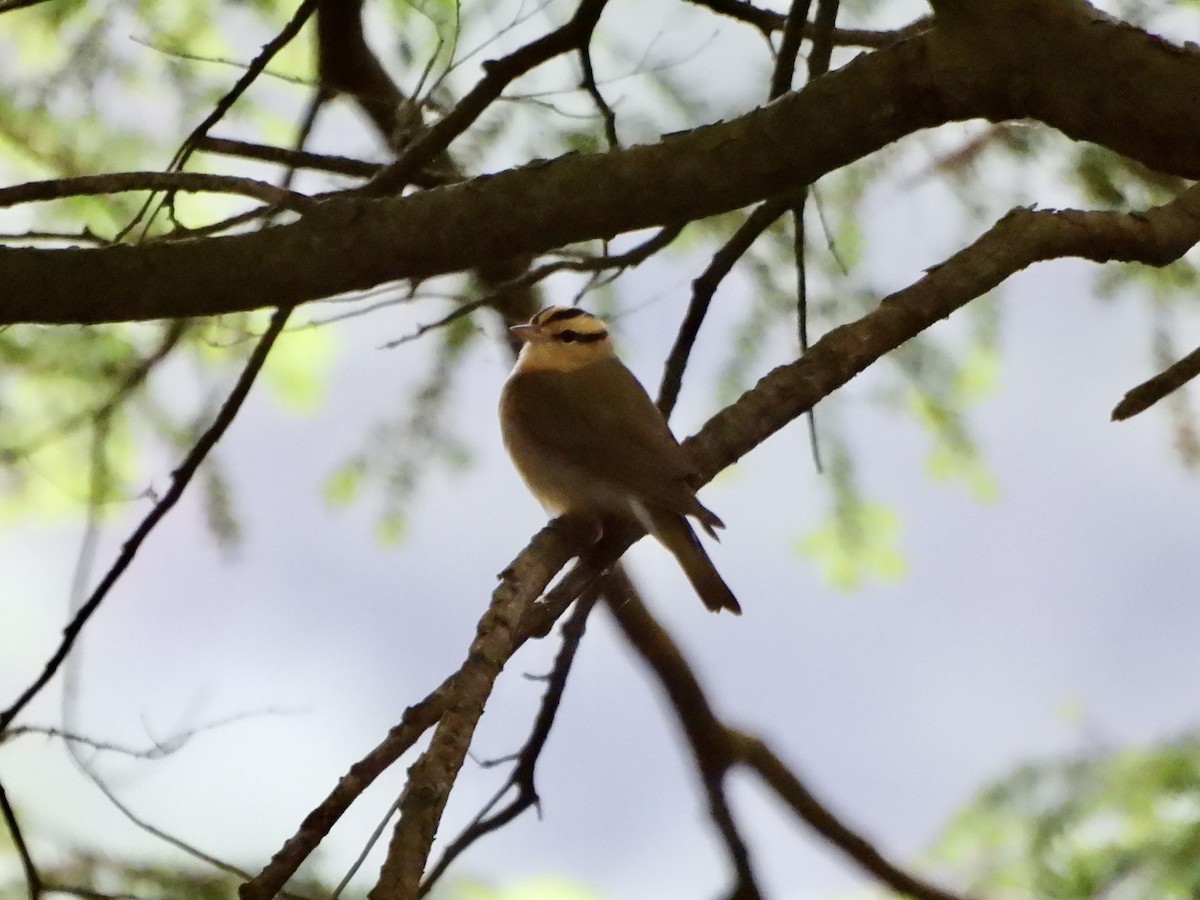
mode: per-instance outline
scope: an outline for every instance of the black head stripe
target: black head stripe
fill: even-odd
[[[608,335],[606,331],[602,331],[587,333],[582,333],[571,330],[564,330],[555,334],[555,339],[567,343],[577,342],[580,343],[591,343],[604,340]]]
[[[555,322],[565,321],[571,319],[581,316],[586,316],[591,315],[580,308],[563,308],[556,310],[538,322],[539,325],[545,326]]]

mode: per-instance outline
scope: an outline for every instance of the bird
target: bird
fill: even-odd
[[[711,561],[686,517],[693,517],[714,540],[725,523],[697,500],[695,485],[699,473],[639,381],[619,359],[603,320],[577,307],[551,306],[509,330],[522,345],[516,363],[502,390],[499,409],[502,439],[515,467],[535,498],[553,515],[570,516],[604,529],[606,522],[635,520],[675,557],[698,596],[710,610],[741,614],[740,604]]]

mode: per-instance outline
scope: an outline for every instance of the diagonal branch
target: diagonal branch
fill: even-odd
[[[0,207],[9,207],[25,203],[46,201],[84,195],[98,195],[137,191],[163,191],[204,192],[237,194],[298,211],[311,208],[315,201],[306,195],[254,179],[206,173],[182,172],[152,172],[126,172],[79,176],[29,182],[0,189]]]
[[[1125,420],[1144,411],[1200,375],[1200,347],[1153,377],[1128,391],[1113,410],[1111,416],[1114,421]]]
[[[596,590],[581,596],[572,614],[562,628],[562,644],[550,674],[546,677],[547,687],[529,737],[517,755],[515,764],[507,780],[493,798],[462,833],[447,846],[441,857],[422,882],[417,896],[426,896],[452,862],[480,838],[496,831],[531,807],[537,808],[540,817],[540,800],[535,781],[537,765],[553,727],[578,648],[583,637],[588,617],[600,595]],[[495,805],[512,789],[516,790],[515,796],[502,808],[495,810]],[[610,581],[605,584],[605,591],[609,589]]]
[[[791,771],[758,740],[732,729],[715,715],[693,670],[674,641],[631,588],[620,603],[607,605],[625,638],[655,674],[678,717],[710,801],[710,813],[722,835],[734,864],[737,882],[730,896],[750,898],[759,897],[747,851],[734,821],[725,796],[724,779],[732,768],[744,764],[756,770],[802,820],[889,888],[919,900],[966,900],[921,880],[888,861],[869,841],[839,820],[825,805],[819,802]]]
[[[586,48],[600,16],[608,0],[581,0],[575,13],[568,22],[499,60],[488,61],[483,64],[485,74],[478,84],[461,99],[450,112],[409,145],[397,161],[382,172],[368,185],[367,190],[374,195],[387,195],[401,191],[411,178],[450,146],[451,142],[465,131],[501,94],[512,81],[556,56]]]
[[[87,622],[99,607],[133,560],[143,542],[177,502],[204,460],[223,435],[241,408],[269,352],[286,323],[291,308],[278,309],[269,325],[248,359],[242,373],[211,424],[188,453],[173,474],[169,488],[135,529],[111,567],[89,597],[64,629],[59,646],[45,664],[42,672],[0,715],[0,736],[15,718],[55,675],[67,657]]]
[[[30,900],[39,900],[44,890],[44,883],[27,845],[14,808],[2,783],[0,783],[0,816],[3,820],[19,857],[24,874]]]
[[[0,281],[6,288],[0,322],[86,323],[218,314],[261,307],[264,296],[282,304],[295,304],[405,278],[425,278],[642,228],[678,223],[742,207],[801,185],[923,128],[969,118],[1007,119],[1031,116],[1071,136],[1103,144],[1167,173],[1200,175],[1200,106],[1185,99],[1200,94],[1200,52],[1177,48],[1121,23],[1096,19],[1085,4],[1052,5],[1063,17],[1052,22],[1050,50],[1006,42],[998,52],[982,40],[963,46],[960,35],[933,30],[859,58],[762,108],[728,122],[667,136],[657,144],[570,156],[407,196],[372,200],[356,196],[326,200],[296,222],[250,234],[143,246],[70,249],[0,248]],[[1108,51],[1115,49],[1148,76],[1118,87]],[[409,148],[428,153],[450,114]],[[1037,91],[1008,91],[1014,76]],[[1071,104],[1057,94],[1080,80]]]

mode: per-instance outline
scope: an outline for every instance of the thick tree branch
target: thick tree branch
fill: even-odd
[[[729,771],[742,763],[756,770],[801,819],[886,886],[918,900],[960,900],[964,899],[921,880],[888,861],[870,842],[842,822],[803,785],[799,778],[768,750],[761,740],[743,734],[724,723],[714,712],[699,681],[677,645],[631,588],[619,603],[607,605],[626,639],[656,676],[677,715],[709,799],[710,813],[726,844],[738,879],[731,896],[742,898],[759,897],[749,856],[726,799],[724,781]]]
[[[645,227],[674,224],[743,206],[761,197],[777,195],[791,183],[806,183],[918,129],[951,118],[932,87],[921,38],[871,55],[799,92],[731,122],[672,136],[655,145],[567,157],[400,198],[326,200],[297,222],[248,234],[143,246],[53,251],[28,248],[0,248],[0,322],[88,323],[220,314],[278,303],[303,302],[406,278],[421,278],[468,269],[482,261],[504,259]],[[823,122],[818,130],[805,123]]]
[[[1067,133],[1123,151],[1158,170],[1193,177],[1200,171],[1200,67],[1200,54],[1165,44],[1123,24],[1071,14],[1047,25],[1050,40],[991,49],[933,31],[870,54],[736,120],[667,137],[658,144],[559,159],[402,198],[327,200],[295,223],[250,234],[146,246],[61,250],[7,248],[0,250],[0,322],[86,323],[218,314],[270,305],[298,303],[407,278],[422,278],[645,227],[672,224],[734,209],[804,184],[913,132],[945,122],[980,116],[995,119],[1032,116]],[[1126,62],[1153,77],[1125,80],[1110,59],[1118,49]]]

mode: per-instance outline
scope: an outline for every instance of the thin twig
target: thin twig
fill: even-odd
[[[657,403],[665,418],[669,418],[677,401],[691,352],[714,295],[724,278],[759,236],[779,218],[792,204],[794,199],[791,194],[767,200],[756,208],[731,237],[713,256],[703,273],[693,281],[691,300],[665,365]]]
[[[606,140],[609,149],[618,149],[620,144],[616,128],[616,117],[614,111],[605,99],[598,86],[595,77],[591,52],[590,41],[580,48],[579,53],[582,71],[581,86],[592,99],[603,120]]]
[[[40,202],[84,195],[99,195],[137,191],[176,191],[238,194],[297,211],[310,208],[314,201],[305,194],[279,188],[269,183],[243,177],[193,172],[156,172],[147,171],[86,175],[24,183],[0,189],[0,208],[31,202]]]
[[[48,1],[46,0],[3,0],[0,4],[0,14],[34,6]]]
[[[582,0],[570,20],[562,26],[542,36],[501,59],[483,63],[485,75],[446,115],[412,142],[395,162],[380,173],[364,190],[371,195],[388,195],[398,193],[421,170],[449,147],[453,140],[463,133],[512,81],[550,59],[586,46],[608,0]]]
[[[734,761],[729,735],[710,707],[704,691],[679,649],[669,635],[649,612],[632,583],[626,578],[620,593],[606,595],[606,605],[627,641],[655,673],[679,718],[708,799],[710,815],[718,829],[734,867],[736,886],[731,895],[750,900],[761,897],[748,848],[735,821],[727,799],[724,780]]]
[[[547,680],[547,686],[530,735],[515,758],[516,762],[507,780],[469,825],[446,848],[439,860],[422,882],[418,896],[423,897],[427,894],[453,861],[480,838],[499,829],[531,807],[536,807],[540,813],[540,799],[535,782],[537,764],[553,726],[564,693],[567,680],[586,627],[586,622],[601,593],[594,590],[581,597],[562,629],[563,642]],[[492,811],[501,798],[514,787],[517,793],[507,805],[496,812]]]
[[[383,165],[350,157],[318,153],[225,138],[219,138],[205,135],[196,140],[196,150],[272,163],[297,169],[308,169],[359,178],[369,178],[378,173]]]
[[[625,252],[614,256],[603,256],[560,260],[527,270],[513,279],[498,285],[486,295],[463,303],[441,318],[419,326],[411,333],[384,343],[380,349],[392,349],[415,340],[430,332],[444,327],[484,307],[493,305],[499,297],[518,288],[531,286],[556,273],[565,271],[586,272],[599,272],[607,270],[623,270],[636,266],[667,246],[682,232],[682,226],[669,226],[661,229],[645,241]]]
[[[196,147],[197,141],[219,122],[234,104],[264,71],[269,63],[300,31],[317,8],[318,0],[302,0],[295,13],[276,36],[264,45],[229,91],[219,100],[212,110],[190,133],[172,159],[169,168],[173,170],[181,170]]]
[[[811,0],[792,0],[790,7],[783,25],[780,46],[772,73],[768,97],[773,100],[781,96],[792,88],[796,60],[801,46]]]
[[[0,735],[4,732],[20,712],[54,676],[71,650],[85,625],[131,563],[142,543],[179,499],[204,460],[235,418],[246,398],[270,350],[286,323],[292,307],[277,309],[267,329],[250,355],[240,376],[215,418],[173,473],[170,486],[130,536],[111,568],[65,628],[59,646],[47,662],[42,672],[9,707],[0,713]]]
[[[889,862],[871,842],[839,820],[759,738],[730,730],[739,760],[760,775],[762,779],[792,810],[798,817],[880,882],[899,893],[922,900],[968,900],[967,895],[950,892],[922,880]]]
[[[787,15],[757,6],[748,0],[688,0],[695,5],[707,8],[717,13],[754,26],[766,36],[785,28]],[[932,26],[932,16],[924,16],[901,28],[892,30],[836,29],[832,35],[835,46],[854,46],[875,49],[887,46],[900,40],[920,33]],[[805,36],[811,36],[815,29],[813,25],[805,24]]]
[[[44,888],[44,884],[24,838],[15,810],[2,783],[0,783],[0,811],[18,854],[24,872],[28,893],[30,900],[39,900]]]

